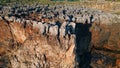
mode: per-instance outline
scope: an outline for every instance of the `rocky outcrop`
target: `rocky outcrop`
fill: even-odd
[[[73,36],[70,38],[66,38],[60,37],[60,39],[61,43],[59,43],[57,36],[51,35],[45,36],[41,34],[36,34],[36,29],[31,30],[30,27],[31,26],[27,26],[26,30],[21,24],[17,23],[10,23],[9,26],[4,22],[6,21],[1,21],[0,23],[3,29],[1,29],[1,45],[0,56],[1,54],[1,60],[3,59],[2,57],[6,55],[9,60],[9,63],[11,68],[19,68],[17,67],[24,68],[49,68],[47,67],[52,68],[52,67],[55,68],[73,68],[74,66],[74,57],[75,59],[74,50],[75,45],[74,42],[74,36]],[[7,65],[6,66],[1,64],[0,65],[2,67],[7,67]],[[6,43],[4,43],[5,41],[6,40],[7,40]],[[3,61],[0,61],[2,63],[4,63]],[[8,45],[6,44],[9,43]],[[4,42],[2,42],[3,40]],[[8,48],[8,52],[7,50]],[[8,29],[10,30],[7,30]],[[7,31],[4,31],[5,30]],[[6,33],[3,33],[4,32]],[[10,37],[7,37],[8,36]],[[6,64],[8,63],[5,63]]]
[[[120,50],[119,43],[119,16],[117,15],[102,12],[86,9],[88,8],[79,8],[79,10],[76,10],[76,8],[73,9],[77,11],[72,11],[70,7],[64,7],[58,6],[50,8],[48,8],[48,6],[41,7],[44,8],[39,12],[34,11],[34,10],[39,7],[34,7],[26,8],[26,6],[24,7],[26,11],[22,9],[20,13],[20,8],[15,7],[11,7],[14,12],[10,15],[10,14],[3,16],[1,16],[0,25],[0,55],[0,67],[5,68],[7,67],[12,68],[75,68],[91,68],[89,67],[98,68],[109,68],[119,67],[120,54],[119,48]],[[29,15],[24,15],[28,11]],[[51,11],[53,14],[48,15]],[[55,8],[57,12],[50,10],[54,10]],[[59,11],[57,9],[61,8]],[[46,11],[45,13],[42,11]],[[54,14],[56,16],[52,16]],[[69,11],[65,10],[68,9]],[[13,10],[16,9],[18,10]],[[74,14],[69,14],[72,13]],[[72,15],[75,14],[74,16]]]

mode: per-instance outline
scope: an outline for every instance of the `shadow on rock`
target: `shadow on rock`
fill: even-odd
[[[86,22],[87,23],[82,24],[84,23],[76,23],[75,31],[76,37],[76,42],[75,40],[76,45],[75,49],[76,47],[75,51],[76,49],[75,53],[76,52],[75,62],[76,60],[75,67],[76,68],[91,68],[91,66],[90,65],[92,56],[90,50],[91,35],[91,31],[90,33],[89,29],[92,25],[93,24],[89,24]]]

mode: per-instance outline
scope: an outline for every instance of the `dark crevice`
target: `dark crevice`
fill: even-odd
[[[94,47],[95,50],[103,51],[112,53],[119,54],[120,54],[120,50],[113,50],[101,47]]]
[[[57,32],[58,31],[57,35],[57,39],[61,47],[62,45],[61,46],[60,35],[60,30],[61,24],[58,20],[55,25],[59,26],[58,27],[58,28]]]
[[[76,54],[75,52],[76,56],[75,59],[76,63],[75,64],[75,68],[91,68],[91,66],[90,65],[92,56],[90,50],[89,52],[90,48],[91,36],[91,31],[90,33],[89,29],[92,25],[93,24],[88,24],[87,22],[84,24],[80,23],[76,23],[75,29],[76,41],[75,39],[76,47],[75,45],[76,50],[75,48],[76,52]]]

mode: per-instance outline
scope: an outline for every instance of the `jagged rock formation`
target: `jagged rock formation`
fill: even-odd
[[[120,50],[119,43],[119,20],[120,20],[118,15],[108,13],[100,12],[101,11],[80,7],[81,8],[76,7],[60,6],[52,6],[46,5],[48,6],[36,5],[32,6],[28,5],[21,6],[17,5],[12,6],[14,7],[9,7],[9,11],[10,12],[3,15],[1,13],[0,22],[0,52],[0,67],[7,68],[5,67],[16,68],[75,68],[90,68],[88,67],[98,68],[119,67],[120,61],[119,63],[120,58],[120,54],[119,48]],[[2,11],[3,13],[4,8],[8,8],[8,7],[3,7]]]
[[[0,23],[2,27],[0,27],[6,29],[5,33],[1,33],[1,35],[2,36],[3,36],[3,38],[1,37],[1,52],[0,51],[1,56],[6,55],[4,56],[9,56],[10,61],[9,61],[11,65],[11,68],[19,68],[17,67],[24,68],[29,68],[29,67],[33,68],[37,68],[58,67],[58,68],[65,67],[75,67],[73,66],[74,62],[74,58],[75,56],[73,50],[74,52],[74,45],[75,47],[74,41],[74,37],[73,35],[70,39],[68,38],[64,38],[60,37],[61,44],[60,42],[59,44],[58,38],[55,36],[51,36],[53,35],[46,36],[38,34],[35,33],[35,31],[34,29],[31,33],[31,29],[29,25],[25,30],[22,25],[18,23],[10,23],[10,28],[4,21]],[[1,30],[1,32],[4,32],[4,30]],[[3,34],[6,36],[4,36],[2,35]],[[6,39],[2,39],[4,38]],[[8,29],[10,30],[7,30]],[[7,35],[8,34],[10,35]],[[10,37],[7,37],[8,36]],[[6,40],[6,43],[5,41]],[[3,41],[5,42],[2,42]],[[7,47],[4,47],[5,46]],[[8,49],[10,50],[7,50]]]

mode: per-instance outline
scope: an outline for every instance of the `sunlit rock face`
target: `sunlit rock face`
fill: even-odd
[[[75,57],[74,50],[75,44],[74,42],[75,36],[70,36],[72,37],[68,38],[59,37],[59,40],[58,38],[55,34],[55,33],[47,35],[48,36],[41,34],[36,34],[39,30],[38,31],[35,29],[31,30],[30,26],[28,26],[25,28],[20,24],[14,23],[10,23],[10,28],[9,27],[7,24],[3,24],[6,22],[4,20],[2,23],[1,21],[1,26],[5,29],[0,31],[3,32],[0,34],[5,37],[1,37],[1,47],[0,54],[1,56],[5,55],[9,56],[10,67],[15,68],[33,68],[46,68],[48,67],[53,68],[51,67],[58,68],[73,68],[75,60],[74,62]],[[1,67],[4,67],[7,63],[3,62],[6,64],[1,65]],[[10,30],[12,32],[9,32],[9,30]],[[2,34],[3,33],[5,34],[2,35]],[[9,41],[12,40],[14,41]],[[6,46],[8,47],[3,47]],[[7,29],[9,29],[8,31]],[[1,59],[3,59],[2,57]],[[2,62],[4,61],[0,61]],[[7,31],[4,31],[5,30]],[[5,42],[2,42],[3,41]]]
[[[16,5],[11,7],[9,10],[12,10],[7,14],[9,15],[4,15],[0,17],[0,47],[0,67],[5,68],[9,67],[12,68],[92,68],[90,67],[97,68],[109,68],[119,67],[120,55],[120,51],[119,40],[120,42],[119,33],[119,22],[120,20],[118,15],[108,13],[100,12],[97,10],[90,9],[81,7],[76,7],[72,6],[72,10],[69,6],[46,6],[38,5],[41,7],[38,7],[34,5],[32,6],[28,5],[28,7],[24,6]],[[38,9],[42,9],[38,11],[37,12]]]

